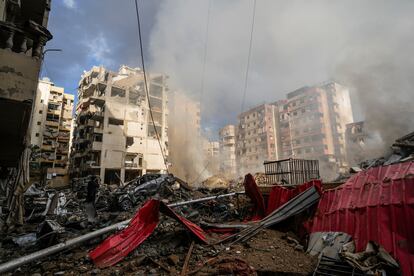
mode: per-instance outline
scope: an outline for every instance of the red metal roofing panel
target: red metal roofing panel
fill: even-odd
[[[199,239],[205,243],[208,243],[207,236],[205,232],[198,226],[185,218],[178,215],[164,203],[154,199],[148,201],[141,207],[125,229],[109,237],[88,254],[89,256],[98,267],[104,267],[111,266],[120,261],[143,242],[151,235],[158,224],[160,211],[181,223]]]
[[[263,197],[255,181],[253,176],[249,173],[245,177],[244,183],[245,193],[251,200],[253,203],[253,211],[254,215],[252,220],[257,220],[263,218],[265,215],[265,206]]]
[[[115,264],[121,260],[150,236],[158,224],[159,218],[159,207],[160,205],[158,200],[149,200],[139,210],[130,222],[128,227],[104,240],[104,241],[88,254],[89,256],[98,267],[107,267]]]
[[[267,205],[266,216],[288,201],[309,188],[315,186],[321,195],[321,180],[313,180],[308,182],[307,182],[294,188],[286,188],[281,186],[275,185],[272,189],[269,196]]]
[[[161,212],[173,218],[177,221],[182,224],[200,240],[205,243],[207,244],[208,242],[207,234],[197,225],[185,218],[177,214],[169,207],[163,202],[161,202],[161,209],[160,207]]]
[[[370,239],[380,244],[398,260],[405,275],[414,275],[414,161],[392,165],[373,168],[359,173],[350,178],[346,183],[332,190],[328,190],[324,192],[318,206],[318,210],[313,222],[311,232],[330,231],[341,231],[352,235],[358,251],[362,251]]]

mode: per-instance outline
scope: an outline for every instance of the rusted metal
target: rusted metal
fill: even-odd
[[[193,240],[192,242],[189,249],[184,262],[182,270],[180,275],[183,276],[187,275],[188,266],[189,262],[192,252],[195,242]]]

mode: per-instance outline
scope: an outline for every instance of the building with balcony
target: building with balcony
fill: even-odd
[[[72,127],[72,117],[74,105],[74,95],[68,94],[64,92],[64,88],[55,86],[49,79],[45,78],[39,82],[33,109],[32,121],[30,129],[32,150],[37,153],[30,162],[30,169],[31,181],[45,182],[48,186],[65,186],[69,184],[68,179],[68,166],[70,134]]]
[[[99,175],[103,182],[108,184],[125,182],[145,173],[165,171],[166,167],[163,156],[168,157],[167,117],[168,119],[166,76],[159,74],[148,74],[148,80],[149,100],[144,89],[144,78],[142,70],[121,65],[119,72],[113,72],[101,67],[94,66],[91,70],[83,74],[79,83],[78,94],[78,103],[76,109],[76,125],[73,133],[70,172],[75,177],[85,176],[90,174]],[[155,128],[149,110],[148,100],[151,105]],[[160,139],[162,153],[157,138],[157,133]]]
[[[17,179],[12,183],[0,188],[0,205],[8,201],[7,208],[10,212],[6,224],[23,223],[22,194],[28,185],[26,176],[30,173],[26,170],[29,161],[28,156],[29,151],[25,151],[30,145],[30,139],[28,130],[33,102],[35,97],[41,64],[43,47],[52,36],[47,28],[51,0],[1,0],[0,5],[0,125],[2,131],[0,138],[0,167],[9,172],[9,179]],[[8,198],[4,202],[2,198]]]
[[[306,159],[315,159],[319,160],[321,168],[321,174],[327,178],[334,177],[338,171],[344,170],[347,166],[346,157],[346,146],[345,139],[346,125],[353,122],[353,116],[349,92],[347,88],[335,82],[328,82],[323,84],[310,87],[304,87],[287,94],[287,101],[284,106],[285,112],[281,115],[280,133],[283,134],[282,139],[283,158],[287,158],[292,157]],[[291,139],[286,139],[285,135],[289,135]],[[330,171],[333,175],[328,175]]]
[[[4,0],[0,2],[0,58],[1,62],[0,75],[0,125],[5,132],[0,139],[0,150],[2,153],[0,159],[0,166],[11,167],[17,166],[20,157],[26,144],[26,136],[29,123],[32,105],[36,92],[38,78],[40,70],[42,49],[46,42],[53,37],[46,28],[50,9],[50,1],[42,0],[26,0],[16,1]],[[11,114],[15,116],[8,116]]]
[[[273,104],[263,104],[242,113],[238,116],[238,123],[236,139],[236,154],[238,173],[241,174],[258,171],[263,171],[263,162],[266,160],[275,160],[279,159],[278,139],[279,135],[279,107]]]
[[[219,130],[219,142],[220,164],[220,172],[230,177],[235,177],[237,172],[236,169],[236,127],[233,125],[227,125]]]

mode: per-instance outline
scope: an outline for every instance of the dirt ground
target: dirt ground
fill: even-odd
[[[188,269],[189,275],[230,275],[245,275],[308,275],[312,273],[316,265],[316,260],[303,252],[302,248],[288,238],[286,234],[275,230],[265,229],[246,243],[240,243],[232,245],[222,245],[208,246],[196,243],[190,258]],[[7,275],[30,275],[34,276],[45,275],[179,275],[181,271],[192,239],[184,229],[178,229],[172,224],[155,233],[139,247],[128,255],[124,260],[109,268],[99,269],[88,258],[87,253],[98,244],[99,240],[94,241],[79,248],[61,253],[52,257],[22,267]],[[208,259],[214,261],[205,264]]]
[[[265,229],[246,243],[236,244],[226,248],[219,254],[219,258],[239,258],[243,260],[247,263],[260,275],[308,275],[312,273],[315,268],[317,260],[306,254],[300,246],[286,238],[286,234],[275,230]],[[203,269],[196,275],[215,275],[207,265],[207,269]]]

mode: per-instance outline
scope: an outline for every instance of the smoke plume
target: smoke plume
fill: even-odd
[[[246,100],[246,107],[285,98],[287,93],[303,86],[316,84],[331,79],[351,88],[356,120],[366,120],[367,126],[377,137],[373,152],[380,154],[400,135],[413,130],[412,112],[413,108],[413,58],[412,51],[414,47],[412,14],[414,2],[376,0],[362,1],[288,1],[257,0],[257,6]],[[236,115],[241,112],[242,96],[247,59],[253,2],[248,0],[236,1],[200,0],[196,1],[166,0],[161,2],[156,16],[156,20],[150,35],[151,69],[169,74],[171,90],[182,89],[195,98],[201,98],[202,126],[217,129],[228,123],[236,123]],[[206,42],[206,27],[209,1],[211,1],[208,37]],[[204,51],[207,46],[207,52],[204,77],[202,74]],[[205,85],[202,90],[203,77]]]

